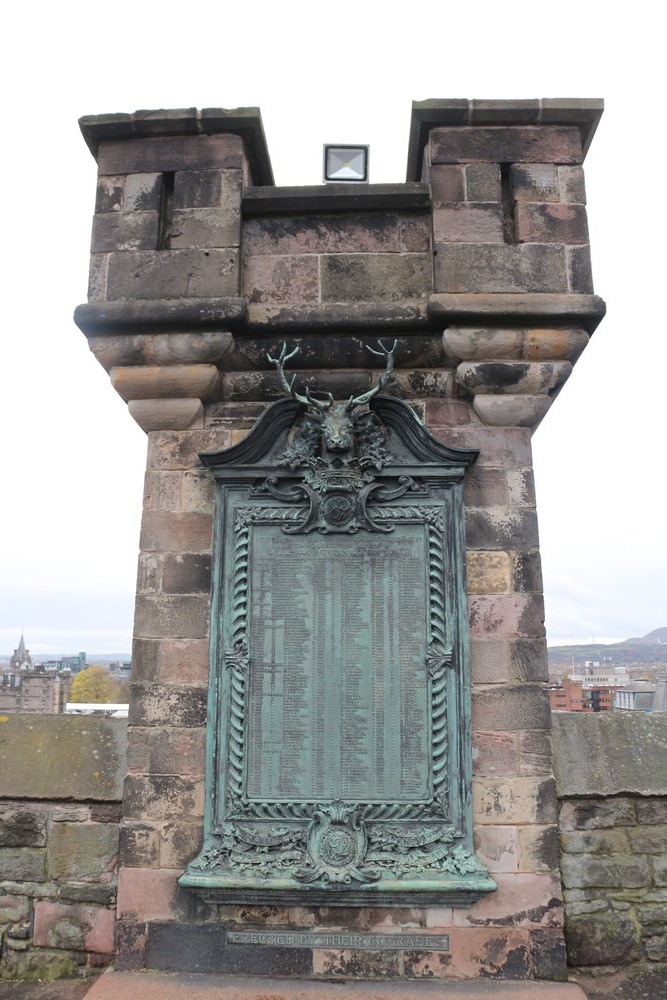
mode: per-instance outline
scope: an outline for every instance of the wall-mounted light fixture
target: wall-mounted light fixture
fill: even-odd
[[[331,183],[368,182],[369,154],[369,145],[342,145],[324,144],[324,183]]]

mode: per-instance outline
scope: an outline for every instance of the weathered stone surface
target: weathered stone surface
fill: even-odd
[[[480,161],[494,163],[549,163],[578,164],[582,162],[581,139],[578,129],[560,126],[542,127],[525,127],[516,126],[491,128],[473,127],[434,128],[430,134],[430,152],[432,164]]]
[[[405,253],[421,253],[430,252],[431,246],[431,215],[418,215],[403,215],[399,218],[400,228],[400,252]]]
[[[145,819],[150,821],[167,820],[181,820],[186,816],[197,819],[203,816],[203,780],[190,777],[168,776],[147,776],[129,775],[126,780],[125,793],[125,816],[130,819]]]
[[[36,946],[70,949],[81,949],[104,954],[113,954],[115,912],[106,908],[82,905],[71,905],[46,901],[40,901],[35,904],[34,941]]]
[[[128,867],[153,868],[158,866],[160,858],[160,848],[161,830],[153,825],[126,820],[121,824],[120,833],[119,857],[122,865]]]
[[[428,297],[432,290],[432,266],[430,256],[425,254],[413,254],[385,256],[380,254],[348,254],[337,256],[330,255],[321,257],[321,289],[322,301],[397,301],[403,299],[419,299]]]
[[[507,683],[509,679],[509,653],[510,645],[507,639],[490,638],[480,638],[472,639],[470,645],[471,675],[473,684],[484,684]]]
[[[537,521],[535,511],[529,508],[491,507],[469,507],[466,512],[466,536],[469,549],[515,550],[530,547],[537,547],[538,543]]]
[[[195,728],[205,724],[206,714],[206,692],[203,688],[193,687],[177,687],[161,684],[139,685],[132,685],[132,698],[130,706],[130,726],[173,726],[181,728]]]
[[[635,888],[649,885],[651,878],[648,863],[644,857],[617,854],[612,857],[593,857],[583,854],[564,854],[561,859],[561,866],[563,885],[568,888],[585,887],[618,888]]]
[[[528,551],[519,551],[512,553],[512,584],[515,591],[521,593],[542,593],[543,589],[540,555],[538,549]]]
[[[13,847],[43,847],[46,842],[46,828],[47,816],[46,812],[38,807],[22,805],[0,804],[0,848]]]
[[[124,190],[123,205],[123,211],[127,213],[136,212],[159,211],[162,189],[163,175],[160,171],[150,173],[133,173],[125,176],[123,186]]]
[[[532,362],[483,361],[479,362],[464,362],[458,365],[456,376],[458,384],[470,393],[530,394],[552,394],[559,390],[571,373],[572,367],[569,362]]]
[[[109,299],[161,299],[215,297],[233,296],[239,293],[239,272],[238,251],[234,249],[184,249],[186,250],[136,251],[112,253],[109,260],[107,284],[107,295]]]
[[[526,825],[518,828],[518,870],[542,873],[548,872],[556,874],[559,878],[559,865],[560,861],[558,828],[556,824],[548,825]]]
[[[549,730],[551,726],[551,716],[547,693],[541,685],[513,685],[507,687],[473,692],[473,729],[486,732],[490,731],[535,730]]]
[[[442,203],[451,203],[465,200],[465,170],[464,166],[444,165],[434,165],[430,169],[429,179],[431,188],[431,194],[434,205]],[[477,199],[481,200],[494,200],[492,199]]]
[[[173,205],[174,210],[216,207],[220,207],[222,202],[223,180],[229,176],[226,172],[216,169],[206,170],[176,170],[174,178]],[[235,170],[231,177],[237,176]]]
[[[522,427],[535,428],[541,421],[550,407],[553,399],[547,395],[507,395],[502,396],[482,395],[476,396],[473,402],[474,411],[486,425],[504,427]]]
[[[477,826],[474,836],[474,846],[476,855],[488,868],[491,874],[517,871],[518,865],[518,835],[520,831],[517,827],[509,825],[497,826]]]
[[[624,827],[619,829],[611,828],[596,830],[586,830],[563,832],[561,836],[561,847],[563,852],[569,854],[603,855],[622,854],[630,855],[631,851],[631,837],[634,845],[634,840],[638,831]]]
[[[46,882],[46,853],[44,849],[26,848],[3,848],[0,852],[0,879],[11,879],[17,882]]]
[[[623,914],[589,914],[568,918],[566,922],[566,938],[569,960],[572,965],[579,966],[610,965],[623,964],[638,956],[640,947],[639,928],[632,918]]]
[[[190,639],[204,638],[208,635],[210,604],[208,598],[190,595],[173,596],[169,595],[153,597],[149,595],[138,595],[136,604],[135,621],[135,635],[140,638],[167,638]]]
[[[531,681],[546,682],[548,678],[548,662],[545,638],[520,638],[510,644],[510,672],[513,679],[520,681]]]
[[[152,400],[166,398],[191,397],[204,400],[214,393],[219,383],[219,373],[215,365],[197,364],[193,365],[114,367],[110,372],[111,384],[125,401],[134,400]]]
[[[464,168],[465,174],[466,198],[467,202],[500,202],[502,197],[501,186],[501,174],[499,164],[495,163],[483,163],[467,163]]]
[[[211,576],[211,557],[207,554],[179,554],[177,555],[166,555],[164,559],[162,579],[162,589],[164,593],[174,594],[183,593],[206,593],[210,592]]]
[[[509,593],[511,581],[510,558],[508,552],[468,551],[466,560],[467,568],[468,592],[472,594],[492,594]]]
[[[124,366],[157,365],[162,366],[187,364],[205,365],[211,362],[220,364],[233,347],[232,334],[226,331],[202,331],[199,335],[185,334],[144,334],[88,337],[88,346],[98,361],[107,371]]]
[[[319,258],[315,256],[282,256],[268,256],[245,257],[243,267],[243,294],[247,296],[251,303],[303,303],[319,301]]]
[[[440,428],[436,426],[430,427],[433,434],[445,443],[459,447],[475,449],[480,452],[474,471],[487,465],[507,470],[508,477],[512,467],[524,468],[532,466],[532,457],[529,430],[521,428],[491,428],[472,424],[466,427],[452,427]]]
[[[588,244],[578,246],[569,246],[565,247],[568,278],[568,283],[570,290],[573,294],[588,294],[593,292],[593,281],[590,250]]]
[[[194,554],[209,555],[211,550],[211,536],[212,528],[211,519],[206,513],[173,511],[145,511],[142,520],[140,547],[143,552]]]
[[[163,868],[184,868],[197,854],[201,848],[203,836],[203,828],[201,823],[170,822],[163,824],[160,840],[160,863]]]
[[[558,177],[560,189],[560,200],[563,202],[571,202],[586,205],[586,198],[584,172],[582,167],[574,166],[558,166]]]
[[[243,239],[244,255],[251,256],[262,254],[288,254],[375,253],[397,253],[401,250],[400,235],[400,217],[396,214],[373,213],[348,215],[284,216],[271,218],[249,219],[244,224]]]
[[[591,294],[579,294],[573,287],[570,292],[557,294],[545,290],[541,292],[515,292],[470,291],[456,292],[438,291],[428,299],[428,315],[434,320],[448,324],[465,325],[487,323],[494,328],[500,324],[533,323],[543,326],[562,323],[584,328],[589,334],[594,331],[605,314],[605,304],[599,297]],[[565,260],[585,252],[586,247],[565,247]],[[450,247],[450,256],[456,248]]]
[[[502,209],[499,203],[484,204],[467,202],[461,203],[442,204],[433,209],[433,234],[436,243],[460,242],[465,243],[504,243],[504,227]],[[104,247],[100,249],[114,249]]]
[[[164,640],[160,643],[159,664],[159,679],[166,684],[174,684],[202,686],[206,686],[208,678],[209,658],[209,650],[208,641],[204,639],[184,640],[170,638]]]
[[[513,199],[519,202],[558,202],[560,198],[558,167],[551,163],[532,163],[528,164],[514,163],[511,167],[511,183]],[[565,169],[579,169],[575,167]]]
[[[241,238],[240,195],[239,193],[238,207],[178,209],[174,210],[170,227],[165,236],[165,242],[168,249],[240,247]]]
[[[112,212],[94,216],[91,243],[91,253],[109,253],[115,251],[157,250],[158,242],[159,218],[157,211],[147,212],[119,213]]]
[[[424,421],[427,427],[433,426],[440,426],[469,424],[473,418],[469,403],[463,400],[445,399],[432,400],[426,399]],[[454,380],[453,373],[448,373],[447,386],[448,393],[451,378],[452,390]],[[401,373],[399,372],[397,378],[400,379]]]
[[[0,717],[0,797],[53,800],[73,798],[77,800],[118,801],[122,796],[122,783],[125,772],[126,737],[127,727],[125,720],[99,717],[8,715]]]
[[[481,507],[503,507],[508,505],[509,499],[508,480],[507,475],[503,470],[494,468],[485,468],[477,463],[466,475],[464,482],[464,495],[466,506]]]
[[[510,824],[527,823],[550,824],[557,822],[557,807],[554,783],[552,779],[535,777],[505,778],[492,778],[479,776],[473,781],[473,805],[475,822],[483,824]]]
[[[561,926],[563,922],[563,907],[559,879],[551,875],[539,874],[517,874],[499,873],[496,880],[498,889],[470,907],[454,909],[454,926],[485,926],[494,925],[518,927],[551,926]]]
[[[522,244],[437,244],[434,264],[435,288],[436,292],[461,293],[480,291],[492,293],[540,292],[557,293],[568,291],[568,277],[564,247],[556,245]]]
[[[618,826],[635,826],[637,821],[636,817],[635,804],[629,797],[601,799],[595,798],[563,802],[560,814],[560,826],[563,831],[599,829]],[[552,720],[555,771],[557,772],[563,761],[562,750],[563,732],[559,724],[560,715],[555,714]]]
[[[242,139],[236,134],[161,137],[101,142],[97,156],[99,174],[123,174],[193,170],[242,168],[244,156]]]
[[[119,842],[119,831],[116,823],[60,823],[54,824],[49,838],[48,855],[49,875],[54,879],[110,879],[115,865]]]
[[[128,404],[128,411],[135,421],[146,433],[165,430],[184,430],[202,427],[204,422],[204,410],[200,399],[185,399],[181,398],[167,399],[162,399],[146,399],[130,400]]]
[[[484,777],[513,776],[519,776],[519,738],[517,733],[504,731],[487,733],[475,731],[472,735],[472,746],[473,774]]]
[[[122,176],[115,176],[98,176],[96,192],[95,212],[96,214],[108,212],[121,212],[123,208],[124,198],[124,186],[125,178]]]
[[[586,208],[582,205],[572,204],[554,204],[550,203],[538,204],[526,202],[517,204],[515,211],[515,230],[516,238],[519,243],[533,242],[538,243],[585,244],[589,242]]]
[[[613,713],[591,716],[568,713],[555,715],[554,722],[555,771],[560,795],[566,797],[580,795],[611,795],[632,792],[642,794],[667,795],[667,728],[663,714],[647,715],[640,713]]]
[[[490,596],[476,595],[470,599],[469,615],[471,636],[504,636],[537,637],[544,635],[544,605],[541,596],[523,595],[494,595]]]
[[[170,719],[170,728],[154,731],[149,734],[149,770],[151,774],[203,775],[205,760],[205,729],[173,728],[175,721]]]

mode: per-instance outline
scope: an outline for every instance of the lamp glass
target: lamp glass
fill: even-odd
[[[369,146],[324,145],[324,182],[368,182],[368,161]]]

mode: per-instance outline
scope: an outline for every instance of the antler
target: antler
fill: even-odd
[[[298,393],[294,387],[296,374],[292,377],[291,382],[287,380],[284,369],[287,361],[299,353],[299,346],[295,347],[291,353],[287,354],[287,349],[286,342],[283,342],[280,354],[278,358],[273,357],[269,352],[266,356],[268,361],[276,366],[279,377],[284,389],[291,395],[293,399],[303,405],[311,406],[321,410],[328,410],[333,404],[334,401],[332,393],[328,393],[328,400],[319,400],[314,398],[311,394],[310,389],[306,387],[305,395]]]
[[[382,350],[377,350],[367,345],[367,349],[372,353],[380,357],[386,357],[386,365],[385,372],[379,376],[377,385],[365,393],[357,397],[351,397],[346,407],[349,412],[359,405],[367,403],[382,390],[387,383],[392,373],[394,365],[394,354],[398,344],[398,340],[395,340],[393,345],[390,349],[385,346],[380,338],[377,343]]]

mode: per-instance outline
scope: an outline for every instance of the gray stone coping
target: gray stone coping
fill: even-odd
[[[430,129],[442,126],[484,126],[549,125],[574,126],[580,130],[584,157],[588,149],[604,109],[604,102],[600,99],[588,99],[546,98],[526,100],[433,99],[413,102],[408,150],[407,181],[415,181],[421,178],[423,152],[428,139]]]
[[[486,324],[501,323],[518,323],[532,321],[550,324],[580,324],[590,333],[596,329],[606,312],[606,306],[603,299],[595,295],[544,293],[437,293],[430,296],[428,304],[428,316],[445,323],[466,324],[478,322]]]
[[[562,798],[581,796],[589,797],[628,794],[659,796],[667,794],[667,713],[646,714],[638,712],[616,712],[612,713],[552,713],[554,765],[558,796]]]
[[[418,183],[380,184],[359,184],[347,183],[310,186],[278,187],[248,187],[243,191],[242,207],[243,215],[256,216],[282,214],[295,214],[302,215],[307,213],[408,210],[431,210],[430,185]]]
[[[230,109],[216,108],[198,109],[194,108],[178,109],[138,110],[132,113],[115,113],[81,117],[79,124],[83,136],[96,161],[100,143],[107,141],[120,141],[130,139],[206,135],[229,133],[240,135],[244,142],[253,177],[259,185],[274,185],[274,178],[259,107]]]
[[[95,716],[20,714],[0,714],[0,798],[87,801],[121,801],[126,768],[127,720]]]

